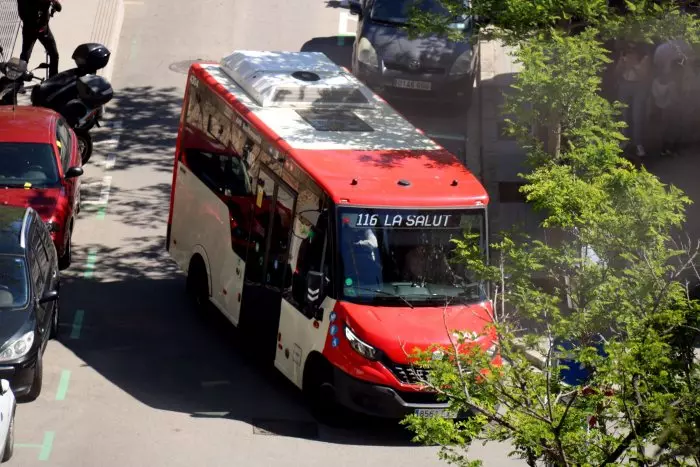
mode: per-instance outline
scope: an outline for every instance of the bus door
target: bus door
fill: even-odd
[[[279,323],[282,294],[291,284],[291,273],[287,259],[292,228],[294,211],[297,194],[264,166],[261,167],[254,191],[254,206],[250,229],[250,238],[245,273],[245,282],[241,307],[241,317],[239,326],[245,335],[253,339],[267,362],[273,362]]]

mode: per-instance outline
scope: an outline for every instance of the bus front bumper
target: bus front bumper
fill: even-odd
[[[426,392],[412,392],[402,391],[386,386],[367,382],[354,378],[341,370],[334,368],[334,383],[336,398],[338,403],[354,411],[376,417],[391,419],[401,419],[411,414],[417,414],[428,416],[433,414],[447,416],[449,405],[445,402],[438,402],[435,394]],[[455,418],[465,418],[461,413]]]

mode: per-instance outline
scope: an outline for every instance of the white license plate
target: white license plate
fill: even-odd
[[[416,81],[400,79],[395,79],[394,83],[395,87],[407,89],[414,89],[418,90],[431,91],[431,82]]]
[[[456,418],[456,414],[448,409],[415,409],[414,413],[418,416],[427,418],[430,417],[437,416],[450,419]]]

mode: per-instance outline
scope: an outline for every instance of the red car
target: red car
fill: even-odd
[[[14,206],[31,207],[37,211],[48,227],[59,257],[59,265],[62,270],[71,264],[71,236],[80,201],[80,177],[83,173],[77,137],[61,115],[49,109],[25,106],[2,106],[0,110],[0,203]]]

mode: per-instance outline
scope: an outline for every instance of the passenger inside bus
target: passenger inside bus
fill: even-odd
[[[408,251],[404,258],[403,279],[419,284],[423,284],[428,281],[436,281],[441,283],[457,285],[463,283],[464,279],[455,273],[449,262],[445,248],[441,245],[432,245],[425,243],[416,246]]]

